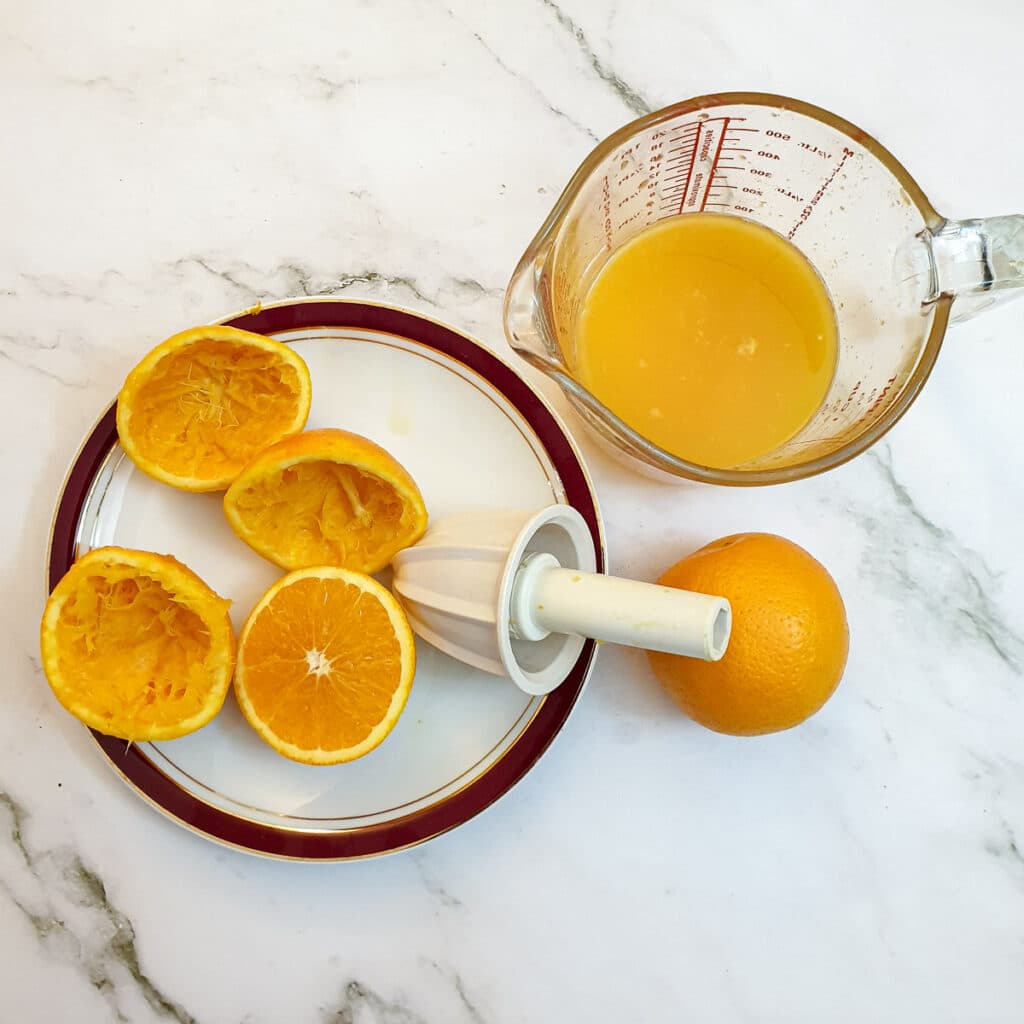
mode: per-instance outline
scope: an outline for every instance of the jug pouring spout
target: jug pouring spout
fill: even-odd
[[[543,262],[547,255],[534,256],[532,252],[526,254],[517,267],[506,290],[503,312],[503,320],[506,336],[514,351],[537,369],[551,376],[559,372],[566,372],[568,368],[552,327],[548,323],[542,298]]]

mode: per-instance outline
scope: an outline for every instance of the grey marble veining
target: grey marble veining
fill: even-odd
[[[866,461],[874,467],[891,500],[883,507],[851,509],[869,538],[862,555],[861,571],[870,582],[904,600],[914,600],[928,609],[933,620],[941,623],[943,638],[959,637],[969,643],[980,641],[1019,678],[1024,664],[1024,634],[1011,623],[1009,611],[1000,608],[992,596],[998,588],[999,574],[949,530],[935,524],[920,511],[906,487],[896,478],[887,449],[880,447],[866,456]]]
[[[110,901],[104,882],[70,846],[37,849],[27,838],[29,816],[25,809],[6,792],[0,792],[0,809],[6,818],[7,869],[0,881],[0,888],[30,927],[41,953],[58,964],[68,964],[100,995],[117,1021],[135,1021],[140,997],[156,1018],[186,1024],[196,1024],[196,1019],[152,982],[140,964],[134,929],[128,917]]]
[[[544,7],[553,15],[559,26],[569,33],[597,78],[608,86],[622,101],[625,106],[637,116],[647,113],[653,108],[634,88],[629,85],[596,54],[582,28],[558,5],[551,0],[541,0]]]

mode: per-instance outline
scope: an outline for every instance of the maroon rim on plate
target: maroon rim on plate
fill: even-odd
[[[535,764],[563,726],[583,689],[596,649],[593,641],[587,641],[567,680],[547,696],[525,730],[495,764],[480,777],[438,803],[387,822],[336,832],[299,831],[244,819],[205,802],[170,779],[137,747],[94,731],[92,735],[112,766],[146,799],[173,819],[213,840],[254,853],[297,860],[348,860],[392,852],[427,841],[468,821],[509,791]],[[273,305],[236,316],[225,323],[263,335],[316,327],[365,329],[397,335],[444,354],[481,375],[513,405],[539,438],[561,479],[568,502],[582,514],[594,540],[598,572],[605,569],[599,513],[587,475],[569,437],[547,405],[522,378],[489,351],[449,327],[401,309],[364,302],[310,299]],[[117,442],[115,408],[112,404],[85,441],[69,473],[55,514],[48,569],[51,591],[74,562],[76,533],[83,506],[100,465]]]

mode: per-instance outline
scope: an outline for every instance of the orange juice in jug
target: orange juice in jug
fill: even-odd
[[[646,228],[615,251],[592,282],[584,298],[576,332],[576,373],[585,387],[639,433],[682,459],[718,469],[737,466],[769,453],[797,434],[820,407],[832,380],[837,357],[836,316],[826,288],[810,263],[793,245],[768,228],[732,215],[700,213],[671,217]]]

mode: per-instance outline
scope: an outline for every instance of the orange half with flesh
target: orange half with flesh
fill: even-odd
[[[277,752],[298,762],[326,765],[355,760],[377,747],[393,729],[406,703],[411,688],[416,662],[413,635],[403,611],[391,593],[369,576],[334,567],[316,567],[292,572],[275,583],[254,608],[241,631],[234,685],[239,706],[250,725]]]

